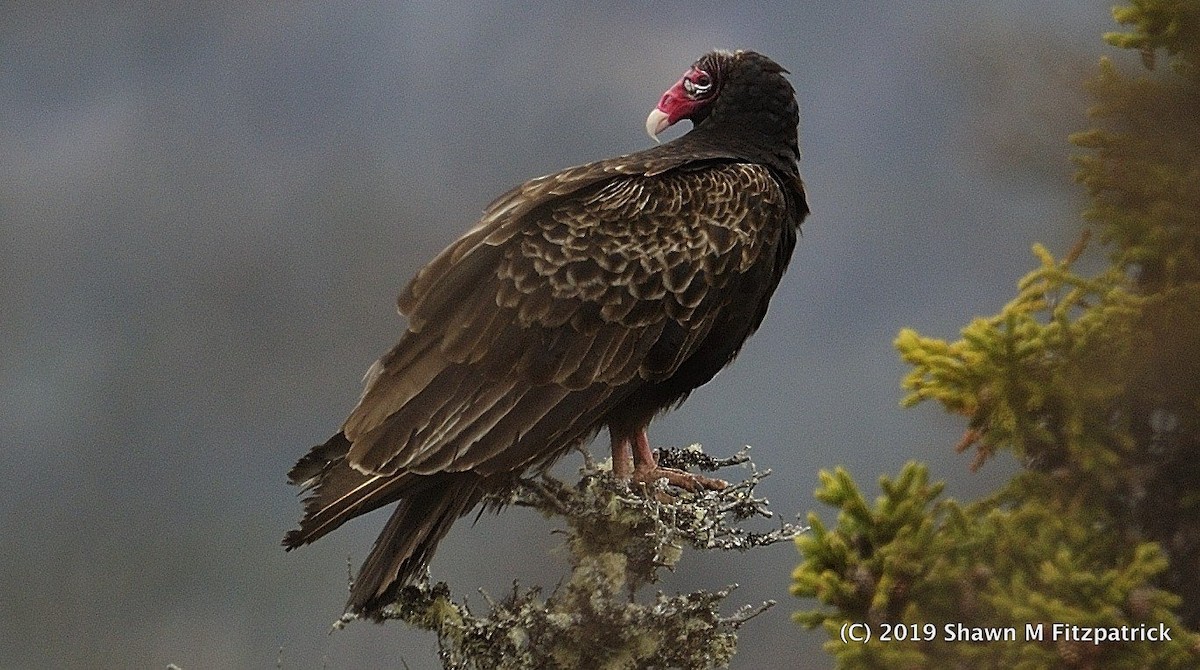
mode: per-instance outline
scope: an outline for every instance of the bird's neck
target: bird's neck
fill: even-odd
[[[728,149],[737,156],[751,161],[765,164],[785,174],[798,175],[798,163],[800,155],[796,122],[785,120],[781,122],[779,114],[764,113],[741,115],[735,119],[708,118],[682,138],[698,146],[717,146]]]

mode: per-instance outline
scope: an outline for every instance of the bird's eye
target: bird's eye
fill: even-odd
[[[711,78],[707,73],[697,70],[683,78],[683,85],[686,92],[693,97],[698,97],[703,96],[710,92],[713,83]]]

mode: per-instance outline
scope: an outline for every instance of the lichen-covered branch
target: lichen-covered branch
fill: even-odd
[[[676,566],[686,545],[699,550],[744,550],[794,539],[801,529],[785,522],[770,532],[750,532],[737,524],[752,518],[773,518],[766,499],[755,497],[754,488],[770,471],[758,471],[744,450],[730,459],[713,459],[695,447],[660,452],[660,465],[714,470],[742,464],[750,475],[722,490],[689,493],[667,488],[663,482],[648,486],[629,486],[587,458],[579,481],[573,485],[547,475],[520,481],[507,500],[499,502],[535,508],[547,516],[564,518],[571,565],[569,577],[544,599],[540,586],[524,589],[515,584],[511,592],[499,600],[484,595],[488,611],[480,612],[453,600],[447,584],[424,582],[405,588],[386,615],[437,634],[443,666],[449,670],[560,668],[580,669],[715,668],[727,666],[735,651],[737,628],[775,603],[745,606],[724,617],[719,609],[736,585],[684,594],[638,598],[640,589],[657,581],[659,570]]]

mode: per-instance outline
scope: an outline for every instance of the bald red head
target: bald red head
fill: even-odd
[[[714,95],[714,77],[694,64],[675,84],[662,95],[658,104],[647,119],[646,128],[652,138],[680,120],[693,117],[696,111],[707,105]]]

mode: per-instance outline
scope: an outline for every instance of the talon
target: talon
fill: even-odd
[[[659,479],[667,479],[669,484],[690,492],[698,492],[702,490],[723,490],[729,485],[726,481],[684,471],[672,468],[656,467],[635,470],[632,474],[631,480],[642,483],[651,483]]]
[[[670,485],[692,492],[704,490],[722,490],[729,485],[725,481],[673,468],[660,467],[649,444],[647,435],[644,428],[635,433],[632,440],[628,437],[623,437],[616,433],[612,434],[613,473],[617,478],[648,484],[660,479],[667,479]]]

